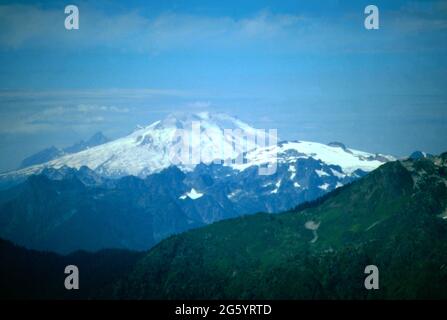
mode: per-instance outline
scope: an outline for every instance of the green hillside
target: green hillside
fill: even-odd
[[[54,298],[71,299],[86,298],[159,299],[404,299],[447,298],[447,154],[436,158],[387,163],[358,181],[339,189],[312,203],[306,203],[291,211],[280,214],[257,214],[223,221],[171,237],[163,241],[146,253],[137,253],[121,250],[105,250],[94,253],[79,252],[64,256],[25,249],[0,240],[0,298]],[[64,266],[75,263],[80,269],[80,288],[77,292],[64,290]],[[378,266],[380,273],[380,290],[364,289],[364,267],[371,264]]]
[[[0,300],[7,299],[73,299],[106,298],[100,292],[108,293],[112,284],[125,274],[131,271],[136,262],[143,254],[125,250],[107,249],[92,253],[80,251],[63,256],[54,253],[29,250],[15,245],[8,241],[0,240]],[[66,290],[64,286],[65,275],[64,270],[67,265],[75,265],[79,268],[80,290]]]
[[[314,203],[304,205],[292,211],[277,215],[259,214],[223,221],[167,239],[148,252],[137,264],[128,277],[117,282],[114,293],[114,298],[183,299],[355,299],[404,299],[447,298],[447,222],[442,217],[447,214],[447,153],[437,158],[404,161],[385,164],[361,180],[339,189]],[[364,267],[370,264],[377,265],[380,271],[380,290],[365,290],[364,285]]]

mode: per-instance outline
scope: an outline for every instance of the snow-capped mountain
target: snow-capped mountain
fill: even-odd
[[[420,159],[425,158],[431,159],[434,158],[434,155],[421,151],[415,151],[407,158],[411,159],[416,160]]]
[[[29,156],[22,161],[18,169],[20,169],[48,162],[55,159],[59,158],[65,155],[70,154],[76,153],[87,149],[93,147],[106,143],[106,142],[111,141],[101,133],[103,132],[97,132],[86,141],[82,140],[72,145],[65,148],[57,148],[53,146],[47,148]]]
[[[247,146],[244,150],[235,148],[237,136],[233,134],[226,134],[225,130],[232,130],[232,132],[240,132],[241,136],[253,136],[257,133],[254,128],[236,118],[220,113],[212,114],[203,112],[195,114],[172,114],[161,121],[157,121],[146,127],[141,128],[122,138],[76,153],[62,156],[54,160],[44,163],[1,175],[1,178],[26,176],[39,173],[45,168],[60,168],[66,166],[72,168],[78,168],[85,166],[107,177],[120,177],[130,175],[143,177],[162,170],[172,165],[176,165],[185,170],[190,170],[200,162],[209,163],[216,159],[224,160],[226,155],[229,159],[234,159],[245,150],[249,150],[256,147],[256,142],[247,141]],[[186,143],[180,139],[186,134],[190,144],[190,162],[182,160],[181,148]],[[231,150],[231,153],[224,153],[225,150]]]
[[[27,176],[40,173],[46,168],[58,169],[65,167],[78,169],[85,166],[105,177],[116,178],[131,175],[143,178],[174,165],[185,171],[191,171],[199,163],[211,163],[218,160],[225,165],[241,171],[253,166],[264,167],[268,164],[275,165],[282,163],[291,163],[297,159],[312,158],[330,165],[339,165],[342,169],[341,174],[351,175],[356,170],[370,171],[394,157],[373,154],[346,148],[340,144],[327,145],[319,143],[303,141],[276,143],[276,137],[266,130],[266,139],[260,143],[258,139],[246,139],[244,144],[240,142],[239,137],[256,137],[259,131],[239,119],[220,113],[203,112],[195,114],[173,114],[146,127],[140,128],[129,135],[76,153],[65,155],[50,161],[0,175],[0,185],[9,185],[17,181],[23,181]],[[185,161],[185,150],[190,151]]]
[[[247,148],[234,149],[229,158],[224,157],[229,153],[220,154],[222,147],[229,149],[237,144],[238,135],[225,134],[225,129],[237,130],[246,135],[254,134],[256,130],[238,119],[222,114],[201,113],[193,115],[172,115],[163,120],[137,130],[125,137],[44,163],[1,175],[0,182],[17,185],[0,192],[0,236],[32,248],[67,252],[78,249],[93,250],[110,247],[134,249],[144,249],[170,235],[220,220],[258,212],[278,212],[292,208],[304,202],[314,200],[363,176],[383,163],[395,159],[390,156],[368,153],[348,148],[340,143],[325,144],[303,141],[286,141],[271,145],[250,141]],[[172,165],[172,149],[177,150],[180,130],[192,130],[188,137],[200,151],[199,163]],[[267,175],[260,174],[259,168],[273,165],[274,171]]]
[[[249,152],[245,155],[246,163],[233,165],[235,169],[243,170],[251,166],[257,166],[264,165],[268,162],[272,162],[276,156],[277,163],[294,163],[298,159],[312,158],[323,162],[329,165],[333,165],[340,166],[343,171],[342,174],[349,175],[353,174],[357,170],[362,170],[366,172],[373,170],[385,162],[396,160],[393,156],[378,154],[374,154],[347,148],[343,145],[339,143],[331,143],[327,145],[319,143],[306,141],[293,141],[289,142],[282,142],[274,146],[263,148],[258,148]]]

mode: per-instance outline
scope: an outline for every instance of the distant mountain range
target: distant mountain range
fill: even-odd
[[[202,127],[207,128],[207,134],[200,141],[201,147],[208,151],[216,146],[216,138],[233,144],[232,138],[224,135],[224,128],[238,129],[243,132],[252,132],[256,130],[238,119],[221,114],[202,113],[195,115],[172,115],[145,128],[140,129],[125,137],[52,160],[48,162],[0,175],[4,188],[0,193],[0,236],[29,248],[67,253],[76,250],[98,250],[106,248],[147,249],[170,235],[225,219],[261,212],[275,213],[289,209],[301,203],[314,200],[333,190],[364,176],[368,172],[394,158],[390,156],[368,153],[350,149],[340,143],[325,144],[302,141],[285,141],[272,146],[253,145],[249,152],[242,152],[243,163],[215,163],[208,157],[209,162],[190,166],[172,166],[169,162],[169,148],[175,141],[175,129],[190,129],[193,121],[200,121]],[[275,173],[270,175],[260,175],[258,170],[274,157],[277,162]]]
[[[289,154],[294,159],[311,157],[324,162],[328,165],[339,165],[345,174],[351,175],[355,170],[370,171],[387,161],[394,160],[394,157],[378,154],[367,153],[347,148],[340,144],[328,146],[317,143],[307,142],[283,143],[273,147],[248,140],[246,148],[234,150],[227,159],[228,155],[222,154],[222,150],[233,149],[236,144],[237,135],[225,134],[225,130],[237,130],[243,135],[252,135],[256,134],[256,129],[238,119],[224,114],[203,112],[196,114],[182,113],[169,115],[161,121],[157,121],[146,127],[137,130],[127,136],[73,153],[67,154],[47,162],[30,166],[22,169],[0,174],[0,186],[7,187],[23,180],[30,175],[40,173],[46,168],[52,168],[57,169],[65,166],[78,169],[84,165],[104,177],[115,178],[132,175],[143,178],[151,174],[159,172],[173,165],[172,152],[178,144],[178,138],[177,133],[181,130],[189,130],[191,134],[191,148],[200,148],[201,163],[209,164],[219,160],[226,166],[241,170],[254,166],[260,167],[278,154],[278,161],[286,162]],[[183,171],[191,171],[199,163],[191,164],[175,164]],[[196,123],[200,123],[200,128],[196,131],[191,130]],[[235,159],[243,157],[243,163],[236,163]],[[267,131],[267,139],[270,136]]]
[[[64,148],[57,148],[53,146],[40,151],[24,159],[20,164],[19,169],[22,169],[27,167],[45,163],[61,157],[65,155],[71,154],[86,150],[93,147],[109,142],[110,140],[106,137],[100,132],[97,132],[91,137],[86,141],[82,140],[68,147]]]
[[[144,254],[135,254],[125,251],[111,251],[88,254],[83,253],[66,256],[30,251],[0,240],[0,291],[3,297],[27,297],[153,299],[447,299],[447,153],[435,157],[389,162],[360,179],[337,189],[314,201],[304,203],[292,210],[275,215],[263,213],[229,219],[170,237]],[[84,273],[86,290],[77,292],[62,291],[63,273],[54,271],[56,267],[67,263],[80,264],[80,273]],[[364,289],[365,265],[377,265],[380,271],[380,290],[368,290]],[[45,295],[41,296],[39,279],[45,279]],[[196,197],[198,192],[190,191],[189,196]],[[85,260],[97,262],[85,264]]]
[[[293,164],[279,164],[276,175],[260,176],[255,167],[241,171],[220,165],[198,165],[192,172],[184,172],[173,166],[143,178],[129,176],[116,179],[106,178],[83,166],[78,170],[66,167],[58,169],[45,169],[38,175],[32,175],[21,184],[0,192],[0,236],[31,248],[65,253],[79,249],[96,250],[107,248],[125,248],[137,250],[146,249],[167,236],[220,220],[258,212],[277,212],[288,209],[302,202],[313,200],[340,186],[351,182],[366,173],[357,171],[355,176],[346,176],[338,166],[330,166],[317,159],[296,159]]]
[[[415,159],[430,158],[428,159],[434,158],[434,155],[425,152],[419,151],[415,151],[408,157],[411,159],[417,160]]]
[[[438,157],[387,163],[366,176],[321,198],[313,203],[302,205],[295,209],[278,215],[258,214],[220,222],[170,238],[151,250],[139,262],[129,276],[118,283],[114,292],[120,298],[175,299],[397,299],[447,298],[447,152]],[[380,269],[380,290],[366,290],[363,284],[365,277],[364,268],[372,264]]]

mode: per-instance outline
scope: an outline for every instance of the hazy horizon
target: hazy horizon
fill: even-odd
[[[405,157],[417,149],[436,154],[447,151],[447,91],[447,1],[374,1],[380,10],[380,30],[364,29],[364,8],[370,1],[253,1],[216,3],[207,1],[109,1],[100,3],[89,1],[75,3],[80,9],[80,29],[67,31],[64,27],[64,1],[47,1],[32,5],[24,1],[3,1],[0,7],[0,148],[0,171],[15,169],[24,157],[50,146],[65,147],[100,131],[112,139],[124,136],[138,125],[147,125],[175,111],[197,112],[201,111],[222,112],[236,116],[256,128],[277,129],[280,138],[286,140],[306,140],[326,143],[339,140],[351,148]]]

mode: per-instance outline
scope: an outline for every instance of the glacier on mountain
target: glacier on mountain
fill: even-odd
[[[248,139],[244,148],[239,150],[235,148],[238,136],[226,134],[226,131],[238,132],[243,136],[256,136],[257,130],[239,119],[220,113],[201,112],[196,114],[172,114],[161,120],[136,130],[129,135],[76,153],[65,155],[45,163],[31,166],[22,169],[0,174],[0,185],[10,184],[14,181],[23,181],[27,176],[40,173],[45,169],[51,168],[58,169],[66,167],[78,169],[85,166],[102,176],[112,178],[117,178],[130,175],[142,178],[167,168],[173,165],[173,160],[178,152],[178,130],[190,131],[192,144],[191,148],[197,147],[200,152],[199,161],[194,163],[174,163],[179,168],[185,172],[192,171],[198,163],[219,163],[238,171],[244,171],[251,167],[264,168],[272,164],[293,164],[299,159],[313,158],[329,165],[339,166],[341,170],[331,169],[334,175],[345,176],[355,175],[356,170],[368,172],[376,168],[387,161],[394,160],[392,156],[374,154],[347,148],[343,145],[333,143],[329,145],[315,142],[303,141],[286,141],[269,145]],[[226,158],[222,150],[233,150],[230,157]],[[293,180],[297,172],[291,172],[289,180]],[[194,123],[200,123],[198,130],[194,130]],[[275,140],[267,134],[266,140]]]

